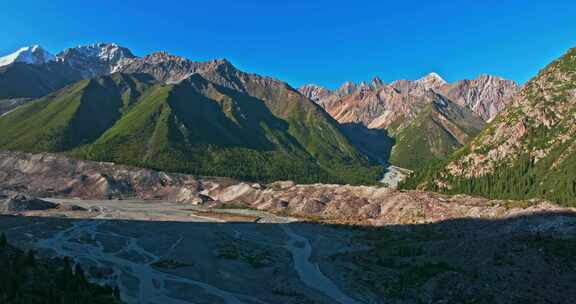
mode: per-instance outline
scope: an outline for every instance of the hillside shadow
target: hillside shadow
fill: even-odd
[[[343,133],[356,148],[380,164],[387,166],[389,165],[389,160],[392,148],[396,141],[391,137],[389,135],[387,131],[383,129],[370,129],[360,123],[345,123],[340,125]]]
[[[234,90],[209,82],[198,74],[194,74],[177,86],[168,101],[174,108],[179,118],[193,136],[189,141],[211,144],[224,147],[239,147],[269,151],[276,149],[278,144],[285,146],[292,145],[304,150],[288,132],[289,126],[287,122],[274,116],[263,101],[238,91]]]
[[[197,280],[231,293],[246,303],[257,303],[254,299],[268,303],[335,303],[334,299],[304,284],[294,264],[296,255],[291,255],[286,246],[290,245],[287,228],[298,237],[292,239],[294,247],[305,249],[307,239],[312,249],[310,263],[319,265],[321,272],[347,294],[361,303],[498,303],[571,303],[576,296],[573,284],[576,280],[576,213],[538,213],[499,220],[469,219],[458,219],[428,224],[394,225],[379,227],[332,225],[310,223],[264,224],[249,222],[205,223],[185,222],[95,219],[79,220],[65,218],[0,216],[0,232],[5,232],[10,242],[24,248],[31,247],[31,239],[44,239],[71,228],[76,222],[79,233],[66,245],[83,253],[73,257],[83,262],[92,250],[82,249],[103,246],[105,253],[115,254],[119,259],[142,265],[149,263],[154,270],[190,280]],[[191,299],[215,299],[214,295],[181,281],[174,290],[178,297]],[[111,271],[88,265],[87,270],[102,275]],[[128,246],[133,238],[136,244]],[[160,257],[154,262],[152,256]]]

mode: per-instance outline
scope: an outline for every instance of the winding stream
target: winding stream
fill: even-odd
[[[308,239],[297,234],[287,225],[280,225],[280,226],[290,239],[284,247],[291,252],[294,262],[294,266],[301,280],[307,285],[322,292],[329,297],[342,304],[361,304],[345,294],[328,278],[322,273],[317,264],[310,263],[310,259],[312,251],[312,247]]]
[[[122,300],[127,303],[182,304],[194,303],[194,299],[190,300],[175,296],[167,284],[181,284],[193,286],[201,289],[207,294],[222,300],[225,304],[240,304],[246,301],[252,303],[266,303],[261,300],[248,295],[230,292],[204,282],[198,281],[174,274],[163,272],[152,266],[155,262],[160,261],[164,255],[169,254],[184,242],[184,236],[180,233],[178,238],[161,254],[156,254],[145,249],[139,244],[138,239],[130,235],[130,231],[125,232],[112,232],[98,227],[111,222],[101,219],[110,218],[116,218],[118,212],[112,208],[101,207],[95,219],[74,221],[69,228],[58,232],[47,238],[38,240],[36,244],[37,248],[52,250],[58,255],[73,257],[78,263],[87,262],[103,268],[109,268],[113,264],[113,272],[108,278],[115,280],[112,285],[117,284],[122,292]],[[322,273],[317,264],[310,261],[312,246],[308,239],[294,232],[289,224],[278,224],[288,238],[285,243],[274,245],[289,251],[294,261],[294,267],[299,278],[304,284],[324,294],[331,299],[330,303],[353,304],[361,303],[348,296],[332,281]],[[249,234],[244,235],[236,230],[232,230],[235,238],[270,246],[269,242]],[[110,241],[121,244],[114,252],[110,252]],[[128,256],[140,256],[139,260],[131,260]],[[111,283],[109,279],[99,281],[101,283]],[[217,220],[206,218],[209,223]],[[283,222],[275,218],[273,222]],[[292,221],[284,219],[284,223]],[[127,281],[126,278],[135,278]]]
[[[115,265],[115,275],[120,276],[123,270],[136,277],[139,283],[138,294],[135,298],[124,293],[121,298],[128,303],[146,303],[187,304],[193,302],[176,299],[169,296],[165,286],[166,280],[193,285],[201,288],[208,293],[218,297],[228,304],[241,304],[238,295],[220,289],[214,286],[205,283],[158,271],[150,265],[161,258],[149,252],[140,246],[134,238],[110,232],[97,232],[102,235],[123,238],[127,240],[125,247],[116,253],[106,253],[102,245],[96,238],[97,228],[103,222],[99,221],[89,220],[74,222],[72,227],[56,234],[50,238],[41,240],[36,243],[39,248],[52,249],[59,255],[73,257],[77,260],[83,258],[91,261],[98,265],[102,265],[107,262]],[[116,255],[129,250],[133,250],[151,261],[146,263],[135,263]],[[75,239],[83,234],[87,234],[97,245],[85,244],[79,244]],[[129,289],[119,280],[118,284],[121,290]],[[263,303],[257,299],[251,298],[245,295],[239,295],[253,301]],[[180,238],[173,247],[182,240]]]

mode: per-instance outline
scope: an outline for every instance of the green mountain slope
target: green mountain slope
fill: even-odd
[[[89,80],[81,81],[20,108],[1,118],[0,123],[0,146],[7,149],[19,149],[38,152],[43,151],[66,151],[92,141],[99,137],[103,132],[113,125],[123,112],[129,109],[143,91],[152,84],[146,76],[117,74]]]
[[[405,187],[437,190],[454,193],[464,192],[498,198],[526,199],[539,197],[548,199],[568,205],[576,206],[576,49],[572,49],[561,58],[553,62],[527,83],[511,105],[493,121],[467,146],[454,154],[446,161],[419,173],[407,181]]]
[[[81,74],[66,64],[58,62],[51,62],[46,64],[36,65],[21,63],[17,63],[6,66],[0,67],[0,99],[19,98],[37,98],[62,88],[67,85],[82,79]]]
[[[417,170],[424,167],[429,164],[444,159],[452,152],[461,147],[478,134],[484,125],[483,121],[477,117],[468,109],[461,107],[438,95],[434,101],[424,107],[412,121],[405,127],[399,130],[394,136],[396,143],[393,148],[390,158],[390,163],[397,166],[413,170]]]
[[[364,183],[376,181],[382,170],[353,148],[339,131],[335,122],[311,101],[288,87],[277,96],[262,94],[266,101],[244,92],[216,84],[196,74],[177,84],[160,84],[138,75],[114,74],[77,83],[14,111],[0,119],[0,148],[30,151],[66,152],[81,158],[116,162],[164,170],[197,174],[228,176],[251,180],[264,180],[291,179],[301,182],[318,182]],[[269,89],[252,82],[248,81],[257,90],[264,92]]]

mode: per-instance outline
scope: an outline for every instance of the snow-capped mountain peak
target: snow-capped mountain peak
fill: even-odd
[[[124,62],[137,58],[130,50],[114,43],[95,43],[97,44],[84,45],[66,49],[58,54],[58,58],[79,70],[86,79],[103,73],[112,73],[118,71]]]
[[[440,82],[447,83],[439,74],[435,72],[432,72],[421,78],[420,79],[421,81],[432,80]]]
[[[447,84],[447,80],[446,82],[438,73],[432,72],[416,81],[421,84],[427,89],[434,88]]]
[[[80,57],[84,59],[95,59],[103,62],[107,62],[118,61],[124,58],[136,58],[129,49],[120,46],[114,43],[97,43],[94,44],[78,46],[74,48],[69,48],[57,55],[64,60],[69,60],[80,59],[76,57]]]
[[[48,62],[57,60],[57,58],[53,55],[37,45],[34,45],[21,48],[15,52],[6,56],[0,58],[0,66],[4,66],[9,65],[16,62],[20,62],[30,64],[43,64]]]

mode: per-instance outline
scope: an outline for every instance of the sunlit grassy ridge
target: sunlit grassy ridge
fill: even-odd
[[[371,183],[376,181],[382,170],[353,148],[332,119],[312,102],[295,92],[284,90],[271,93],[264,90],[255,96],[276,94],[273,99],[280,102],[265,101],[242,92],[219,86],[198,75],[194,75],[180,83],[167,85],[154,82],[142,75],[113,74],[79,82],[21,108],[0,119],[0,148],[36,152],[65,152],[78,157],[93,160],[110,161],[162,170],[204,175],[228,176],[241,179],[264,181],[289,179],[304,182]]]

